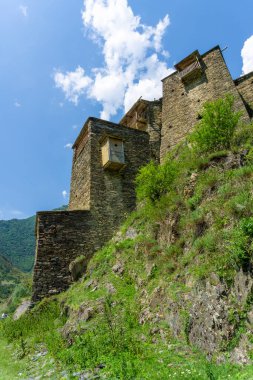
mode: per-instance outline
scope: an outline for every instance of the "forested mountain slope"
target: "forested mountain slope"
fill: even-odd
[[[8,259],[11,263],[22,271],[28,272],[32,270],[34,261],[35,249],[35,216],[24,219],[0,220],[0,253]],[[68,207],[64,205],[54,210],[64,210]]]
[[[35,226],[35,216],[25,219],[14,219],[6,221],[0,219],[0,249],[2,254],[14,265],[23,271],[31,271],[33,266],[35,250],[35,234],[34,230]]]

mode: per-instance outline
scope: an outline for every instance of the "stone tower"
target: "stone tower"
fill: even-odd
[[[228,69],[219,46],[215,47],[202,55],[201,56],[197,50],[175,65],[176,71],[167,77],[163,79],[163,95],[162,118],[162,135],[160,156],[162,161],[167,152],[185,137],[193,128],[197,122],[204,103],[210,101],[223,97],[227,94],[233,95],[235,102],[235,109],[243,112],[243,120],[249,123],[249,116],[238,91]]]
[[[135,207],[135,195],[134,180],[140,167],[146,164],[150,159],[149,136],[147,132],[129,128],[121,125],[94,118],[88,118],[73,147],[74,151],[69,209],[65,211],[37,212],[36,232],[37,240],[33,284],[33,296],[32,301],[36,302],[48,295],[58,293],[68,287],[71,282],[69,267],[70,262],[80,255],[84,255],[88,260],[95,251],[103,246],[112,236],[116,229],[124,219]]]
[[[74,150],[70,198],[68,211],[38,212],[36,222],[36,237],[37,237],[33,284],[33,302],[37,302],[44,297],[67,289],[71,282],[69,264],[80,255],[84,255],[87,263],[94,252],[105,244],[113,235],[128,213],[134,209],[136,204],[134,183],[137,171],[151,159],[162,162],[169,150],[182,140],[191,131],[198,120],[204,103],[232,93],[235,100],[235,109],[242,111],[244,121],[248,123],[253,116],[253,72],[235,80],[231,77],[220,48],[217,46],[202,55],[196,50],[174,66],[175,72],[163,79],[163,98],[151,102],[140,98],[117,124],[95,118],[88,119],[73,146]]]

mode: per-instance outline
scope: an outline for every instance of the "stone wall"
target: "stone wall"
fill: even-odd
[[[235,84],[242,98],[246,108],[251,118],[253,117],[253,72],[250,73],[239,78],[235,80]]]
[[[229,93],[233,95],[235,99],[235,109],[243,111],[243,115],[242,120],[249,122],[249,117],[242,100],[232,79],[223,57],[222,52],[218,46],[201,56],[202,66],[203,71],[202,75],[185,84],[180,78],[177,71],[172,74],[163,80],[163,98],[162,121],[162,132],[161,149],[160,156],[162,161],[166,153],[186,136],[192,129],[198,120],[198,115],[206,101],[212,101]]]
[[[91,118],[90,124],[91,136],[91,150],[92,154],[91,165],[91,211],[93,215],[99,222],[101,227],[98,231],[98,234],[107,229],[108,236],[111,236],[116,227],[125,219],[126,215],[134,209],[136,204],[135,189],[134,181],[139,168],[144,165],[150,160],[149,141],[149,137],[148,133],[98,119]],[[124,145],[125,165],[123,169],[114,171],[103,168],[101,160],[101,141],[106,136],[122,139]]]
[[[69,267],[70,262],[80,255],[84,255],[87,259],[87,263],[94,252],[103,246],[111,237],[120,224],[135,207],[135,190],[134,181],[139,168],[148,162],[150,157],[149,144],[149,135],[145,132],[132,129],[90,117],[85,125],[74,146],[74,157],[72,175],[70,211],[37,212],[37,220],[36,229],[37,241],[33,283],[33,292],[32,301],[36,302],[47,296],[58,293],[67,289],[71,282]],[[104,169],[102,165],[101,142],[105,136],[115,137],[123,140],[125,156],[125,167],[120,170],[112,170]],[[90,210],[72,210],[76,207],[82,208],[90,206]],[[88,140],[84,141],[89,135]]]
[[[146,131],[149,133],[150,139],[150,151],[151,159],[155,159],[158,163],[160,160],[160,152],[161,140],[162,118],[162,98],[161,100],[149,102],[147,112],[147,127]]]
[[[120,124],[129,128],[136,129],[147,132],[150,138],[150,158],[158,162],[160,161],[161,130],[162,126],[162,99],[150,101],[143,99],[138,99],[137,101],[131,108],[124,116],[121,120]]]
[[[36,302],[47,296],[58,293],[66,289],[71,284],[71,278],[69,270],[69,263],[81,254],[86,256],[88,260],[92,253],[97,242],[96,225],[89,211],[60,211],[56,212],[37,212],[36,230],[37,238],[35,263],[33,277],[33,292],[32,301]]]
[[[90,175],[91,177],[90,168],[91,151],[90,138],[90,131],[88,125],[87,125],[79,136],[78,142],[74,144],[73,148],[74,150],[73,160],[72,167],[71,186],[69,206],[69,210],[86,210],[90,208]]]

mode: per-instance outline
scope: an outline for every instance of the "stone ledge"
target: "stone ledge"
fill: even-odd
[[[36,217],[37,216],[43,215],[41,216],[48,215],[63,215],[80,214],[85,214],[90,213],[90,210],[66,210],[60,211],[60,210],[58,211],[39,211],[36,213]]]
[[[235,85],[237,85],[250,78],[253,77],[253,71],[240,77],[234,80]]]

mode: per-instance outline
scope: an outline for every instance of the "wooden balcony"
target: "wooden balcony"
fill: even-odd
[[[192,63],[183,70],[179,72],[178,73],[179,78],[183,81],[187,81],[191,79],[192,78],[198,77],[202,72],[202,68],[200,63],[197,59],[196,61]]]

